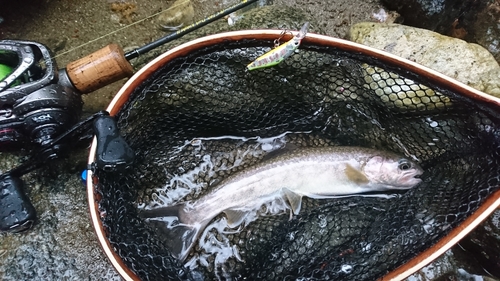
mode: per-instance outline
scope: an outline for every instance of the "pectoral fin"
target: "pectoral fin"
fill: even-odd
[[[226,215],[227,219],[227,223],[229,227],[233,228],[239,226],[244,220],[248,213],[248,212],[237,210],[225,210],[224,212]]]
[[[297,214],[300,212],[301,206],[302,196],[297,194],[286,188],[283,188],[282,192],[289,203],[293,214]]]
[[[351,165],[347,164],[345,170],[345,174],[349,180],[357,184],[365,184],[369,183],[369,179],[361,172],[353,167]]]

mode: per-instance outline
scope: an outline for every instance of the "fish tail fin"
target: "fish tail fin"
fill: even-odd
[[[194,224],[188,224],[187,216],[184,210],[184,204],[177,205],[149,210],[144,210],[139,213],[140,218],[148,219],[149,223],[161,238],[165,245],[170,251],[173,256],[183,262],[187,257],[195,242],[200,234],[200,230],[202,229],[202,225],[198,223]],[[179,223],[174,225],[170,225],[172,220],[168,220],[168,218],[174,218],[176,217]]]

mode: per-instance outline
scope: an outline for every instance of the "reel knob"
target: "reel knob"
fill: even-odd
[[[24,192],[24,185],[21,179],[7,175],[1,179],[0,184],[0,207],[0,231],[2,231],[14,233],[21,232],[30,228],[34,223],[36,219],[36,213],[35,209],[27,196]]]

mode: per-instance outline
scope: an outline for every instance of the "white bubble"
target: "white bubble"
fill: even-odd
[[[351,265],[342,265],[341,267],[341,271],[344,273],[348,274],[352,272],[353,268]]]

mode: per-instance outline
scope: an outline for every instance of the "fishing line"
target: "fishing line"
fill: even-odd
[[[125,54],[125,59],[130,60],[155,48],[178,38],[179,38],[188,33],[204,26],[227,15],[240,9],[257,1],[258,0],[244,0],[244,1],[229,7],[183,28],[159,39],[129,52]],[[130,27],[150,19],[166,11],[168,11],[178,7],[191,0],[186,0],[173,6],[130,24],[124,26],[94,39],[63,52],[52,57],[54,59],[56,58],[74,51],[92,43],[119,32]]]
[[[169,42],[175,39],[179,38],[188,33],[204,26],[225,16],[253,3],[258,0],[245,0],[241,2],[207,17],[188,26],[170,34],[157,40],[153,42],[131,51],[125,54],[125,59],[130,60],[153,49]]]
[[[111,35],[128,28],[137,24],[141,23],[162,13],[173,9],[191,0],[186,0],[182,2],[170,7],[166,9],[151,15],[147,17],[132,23],[124,26],[113,31],[96,38],[87,42],[72,48],[72,49],[56,55],[51,58],[55,58],[54,59],[58,57],[69,53],[80,48],[104,38]]]

